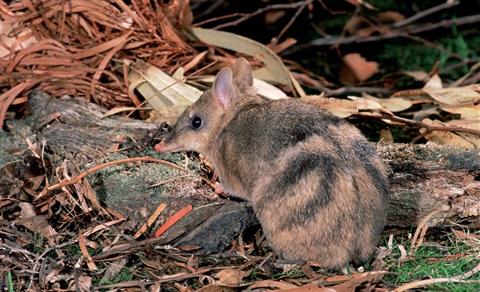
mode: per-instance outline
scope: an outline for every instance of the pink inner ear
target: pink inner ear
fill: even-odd
[[[219,104],[224,108],[228,107],[235,97],[235,90],[232,77],[232,72],[230,68],[224,68],[219,72],[214,81],[212,88],[212,94]]]

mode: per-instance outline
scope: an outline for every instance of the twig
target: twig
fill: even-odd
[[[341,32],[339,36],[338,37],[339,42],[334,42],[336,43],[332,44],[337,51],[337,53],[340,57],[341,55],[339,48],[340,42],[340,41],[344,39],[346,34],[347,34],[348,30],[349,22],[351,21],[347,21],[343,27]],[[359,9],[361,8],[360,5],[356,5],[358,6],[355,6],[355,10],[350,20],[355,18],[358,17],[359,14],[361,10]]]
[[[389,94],[393,94],[394,90],[386,88],[366,87],[344,87],[336,89],[320,88],[318,86],[314,86],[313,89],[318,89],[322,91],[325,91],[325,95],[330,96],[335,96],[347,94],[358,93],[383,94],[387,95]]]
[[[148,238],[140,241],[134,241],[130,243],[121,244],[117,247],[108,250],[104,250],[102,253],[92,256],[92,260],[99,260],[107,258],[112,255],[118,254],[126,252],[133,253],[139,250],[143,250],[147,246],[155,244],[159,245],[163,245],[168,243],[172,241],[173,239],[177,238],[186,232],[185,228],[180,228],[182,229],[177,230],[172,234],[159,236],[159,237]]]
[[[442,46],[426,40],[420,37],[412,35],[406,35],[405,37],[421,43],[425,45],[433,48],[450,56],[458,59],[462,61],[467,60],[467,61],[471,61],[472,60],[461,55],[446,49]]]
[[[449,278],[441,278],[416,281],[403,285],[393,290],[393,291],[397,292],[406,291],[415,288],[429,285],[437,283],[446,283],[450,282],[465,283],[480,283],[480,280],[464,280],[462,279],[468,278],[477,273],[480,272],[480,264],[476,265],[471,271]]]
[[[183,176],[178,176],[162,181],[149,186],[146,188],[148,189],[162,185],[176,180],[181,179],[188,177],[194,177],[190,175],[181,175]]]
[[[415,281],[401,286],[393,290],[395,292],[400,292],[409,290],[415,288],[430,285],[437,283],[447,283],[451,282],[460,283],[480,283],[480,280],[461,280],[453,278],[438,278],[436,279],[430,279],[418,281]]]
[[[468,278],[479,272],[480,272],[480,264],[479,264],[476,266],[471,270],[467,272],[457,276],[453,277],[453,279],[458,279],[458,280],[466,278]],[[479,257],[477,254],[477,259],[478,261]]]
[[[440,22],[433,24],[428,24],[420,26],[407,30],[408,35],[409,34],[416,34],[436,29],[443,27],[444,28],[450,27],[454,25],[458,26],[463,25],[474,23],[476,23],[480,21],[480,14],[475,14],[477,15],[466,16],[448,20],[444,20]]]
[[[448,2],[448,1],[444,3],[437,6],[435,6],[420,12],[408,18],[395,22],[392,26],[397,28],[398,27],[404,26],[417,20],[444,9],[446,9],[457,5],[460,4],[460,1]]]
[[[396,116],[392,114],[384,113],[365,113],[361,112],[356,114],[358,116],[367,117],[371,117],[381,119],[388,119],[394,121],[400,122],[407,125],[419,128],[424,128],[428,131],[440,131],[461,132],[470,133],[480,135],[480,130],[473,129],[455,126],[435,126],[427,124],[422,122]]]
[[[307,5],[313,2],[313,0],[304,0],[306,1],[302,1],[290,4],[281,4],[267,5],[266,7],[260,8],[255,11],[240,18],[234,21],[222,24],[219,25],[212,28],[212,29],[217,30],[227,27],[231,26],[235,26],[249,19],[250,18],[270,10],[293,9],[300,7],[304,5]],[[218,18],[214,18],[200,23],[195,24],[195,26],[203,25],[210,22],[218,20]]]
[[[447,211],[448,209],[441,208],[436,210],[435,210],[423,218],[419,224],[416,230],[412,239],[409,255],[410,257],[414,255],[423,242],[424,236],[428,228],[427,222],[434,216],[439,213],[443,211]],[[418,237],[418,242],[417,240]]]
[[[37,200],[43,196],[50,191],[58,189],[62,187],[74,184],[88,175],[103,168],[113,165],[124,163],[142,161],[146,161],[155,162],[167,165],[171,167],[176,168],[182,170],[186,170],[181,167],[170,162],[165,161],[160,159],[157,159],[149,157],[136,157],[134,158],[130,158],[113,161],[97,165],[80,174],[71,180],[56,184],[52,186],[44,188],[39,194],[36,199]]]
[[[295,14],[290,20],[287,24],[281,31],[274,39],[272,42],[272,44],[277,44],[280,39],[283,35],[291,26],[297,18],[307,5],[311,3],[313,1],[305,1],[304,5],[300,6],[300,7],[296,12]]]
[[[473,76],[465,80],[466,81],[462,83],[463,85],[470,84],[475,84],[480,82],[480,73],[478,73]]]
[[[34,266],[32,269],[32,273],[30,277],[30,281],[27,289],[25,290],[27,291],[31,291],[31,287],[33,284],[34,276],[40,260],[45,257],[45,255],[49,253],[51,251],[57,249],[62,248],[69,245],[73,244],[77,242],[76,240],[72,241],[66,242],[65,243],[55,246],[48,248],[36,259]]]
[[[376,36],[370,36],[366,37],[362,36],[352,36],[343,38],[334,36],[329,36],[314,40],[308,43],[295,46],[283,52],[282,55],[287,55],[306,49],[313,47],[328,46],[336,44],[341,45],[353,43],[361,43],[372,42],[407,36],[408,35],[416,34],[437,29],[444,26],[446,28],[454,25],[458,26],[480,22],[480,14],[476,15],[466,16],[448,20],[445,20],[438,23],[419,26],[408,30],[392,30],[387,32],[389,33]]]

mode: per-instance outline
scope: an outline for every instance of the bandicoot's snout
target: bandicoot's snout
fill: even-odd
[[[156,151],[161,153],[166,152],[176,152],[184,150],[188,150],[183,143],[178,143],[178,141],[172,141],[171,139],[165,140],[168,138],[164,138],[163,140],[154,147]]]
[[[164,152],[165,152],[164,141],[162,140],[161,142],[156,145],[154,146],[156,147],[154,147],[156,151],[161,153]]]

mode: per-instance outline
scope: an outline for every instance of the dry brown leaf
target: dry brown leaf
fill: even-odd
[[[150,2],[137,2],[130,7],[122,0],[104,1],[73,0],[67,3],[59,0],[50,0],[41,2],[15,1],[2,7],[2,12],[8,16],[8,22],[1,22],[2,30],[6,29],[10,32],[8,36],[15,40],[15,44],[7,44],[13,47],[7,51],[0,45],[1,50],[9,55],[1,61],[5,72],[12,73],[2,77],[2,87],[0,91],[4,93],[20,84],[33,82],[37,84],[37,89],[49,92],[53,98],[67,94],[84,97],[88,101],[92,98],[99,103],[108,107],[131,105],[133,100],[128,99],[126,85],[119,80],[125,77],[119,70],[119,60],[136,58],[146,60],[165,66],[166,60],[175,64],[185,64],[191,61],[193,50],[187,47],[166,17],[162,17],[164,7],[156,6]],[[8,103],[3,103],[0,112],[0,124],[4,122],[6,109],[14,103],[21,103],[31,90],[29,85],[14,96],[9,93]],[[35,42],[23,45],[24,49],[16,51],[14,47],[18,47],[29,38],[29,34],[35,36]],[[182,8],[189,8],[186,0]],[[175,1],[175,5],[179,5],[180,1]]]
[[[472,106],[452,106],[450,105],[442,104],[439,108],[447,112],[456,114],[460,114],[460,115],[462,119],[469,119],[467,118],[476,119],[480,119],[480,104],[479,104]]]
[[[339,292],[353,292],[357,290],[358,286],[366,282],[378,281],[386,272],[385,271],[381,271],[379,272],[368,272],[356,274],[351,275],[350,277],[353,278],[345,282],[331,287],[334,291]]]
[[[164,3],[169,5],[164,5],[162,10],[165,14],[171,24],[177,27],[184,28],[190,27],[192,23],[193,19],[193,15],[190,6],[189,0],[178,0],[174,1],[165,1]]]
[[[333,114],[337,116],[342,118],[346,118],[358,112],[357,103],[354,101],[344,99],[334,98],[326,98],[318,96],[306,96],[301,98],[309,102],[317,104],[326,109]]]
[[[123,259],[117,260],[109,264],[102,278],[101,282],[103,283],[111,280],[118,275],[118,274],[123,268],[125,266],[127,262],[125,258],[121,258]]]
[[[15,19],[11,17],[7,17],[4,21],[0,20],[0,60],[12,52],[22,50],[29,47],[33,44],[37,42],[36,38],[32,34],[31,28],[21,30],[19,34],[16,35],[11,33],[19,26],[15,23]]]
[[[356,34],[356,33],[358,29],[362,24],[363,23],[363,19],[360,17],[355,15],[351,17],[344,26],[344,30],[352,34]]]
[[[441,103],[449,105],[466,105],[473,104],[480,101],[480,93],[477,92],[469,88],[463,87],[459,87],[455,88],[424,88],[423,90],[431,97],[435,100]]]
[[[378,63],[366,61],[360,54],[356,53],[352,53],[344,56],[342,59],[343,62],[340,71],[340,80],[342,84],[347,85],[351,85],[355,84],[359,82],[364,82],[378,72]]]
[[[380,26],[370,26],[365,28],[359,29],[355,32],[355,35],[360,36],[365,36],[363,37],[369,36],[380,31],[386,30],[390,29],[388,25],[382,25]]]
[[[174,125],[176,121],[180,115],[187,107],[187,105],[178,105],[176,106],[167,106],[157,109],[150,111],[150,116],[147,121],[157,122],[158,123],[165,122],[170,125]]]
[[[43,238],[47,238],[50,244],[50,245],[54,246],[54,241],[50,238],[57,234],[56,230],[49,224],[47,218],[43,215],[36,215],[33,207],[30,203],[21,202],[19,205],[21,209],[21,218],[16,220],[15,219],[15,224],[23,226],[28,229],[38,234]]]
[[[81,232],[80,231],[77,238],[80,249],[84,258],[84,260],[88,267],[90,271],[94,271],[97,270],[96,264],[95,263],[92,259],[86,247],[85,243],[85,239]]]
[[[203,60],[205,56],[208,52],[209,51],[205,51],[200,53],[192,59],[189,63],[184,66],[183,65],[184,73],[187,72],[197,65],[198,65],[199,62]]]
[[[385,12],[381,12],[377,13],[377,16],[380,21],[385,22],[396,22],[405,19],[405,16],[402,14],[396,11],[383,11]]]
[[[147,231],[147,228],[152,226],[158,217],[163,211],[166,207],[168,205],[164,204],[159,204],[156,209],[153,213],[148,219],[146,223],[144,223],[140,229],[134,234],[133,238],[136,239],[142,235],[143,233]]]
[[[420,110],[416,110],[413,114],[413,120],[418,121],[431,116],[435,116],[440,117],[440,112],[437,106],[436,105],[428,104],[423,104],[421,109]]]
[[[272,24],[274,23],[284,16],[287,13],[283,10],[273,10],[271,11],[267,11],[264,16],[265,24]]]
[[[280,43],[276,44],[270,44],[266,46],[271,49],[274,53],[278,54],[288,48],[297,43],[297,40],[292,38],[287,38],[286,40]]]
[[[430,141],[442,145],[449,145],[457,147],[460,147],[468,149],[476,149],[480,148],[480,138],[476,135],[465,133],[462,133],[462,135],[469,135],[466,137],[472,137],[469,139],[467,139],[458,134],[446,131],[433,131],[425,135],[425,138]],[[427,118],[422,120],[425,124],[436,126],[445,126],[444,124],[438,121],[433,121]],[[423,133],[427,130],[425,129],[420,129],[420,132]],[[475,135],[478,139],[472,139]]]
[[[385,144],[392,145],[394,144],[394,139],[392,134],[389,128],[385,128],[387,129],[382,129],[380,132],[380,141]]]
[[[362,93],[362,97],[371,100],[378,102],[381,106],[389,111],[394,112],[400,112],[405,110],[409,108],[413,105],[411,101],[404,98],[398,97],[382,98],[377,98],[368,94],[364,93]]]
[[[376,101],[369,99],[353,96],[348,96],[348,98],[354,101],[357,106],[358,111],[363,110],[372,110],[379,109],[383,108],[381,104],[380,104]]]
[[[126,220],[126,218],[122,219],[114,220],[107,222],[100,224],[102,225],[97,225],[94,227],[86,229],[83,233],[83,237],[87,237],[97,232],[105,229],[109,229],[109,226],[122,222]]]
[[[71,284],[72,287],[68,287],[73,290],[74,290],[76,285],[78,285],[79,292],[80,291],[91,291],[92,282],[92,278],[90,276],[86,276],[82,275],[78,277],[78,281],[74,281],[76,282]]]
[[[79,53],[68,56],[73,59],[82,59],[96,55],[104,52],[119,46],[123,46],[128,38],[132,33],[134,31],[129,31],[121,36],[99,45],[83,51]]]
[[[430,88],[431,89],[439,89],[443,88],[442,82],[441,79],[438,74],[434,74],[424,86],[423,88],[426,89]]]
[[[311,285],[307,285],[299,287],[287,289],[283,289],[280,291],[287,292],[300,292],[304,291],[319,292],[338,292],[341,290],[332,289],[334,288],[322,287],[318,287],[318,286],[314,284],[309,284]]]
[[[457,119],[451,120],[445,123],[449,125],[462,127],[471,129],[478,130],[480,131],[480,120],[477,116],[477,118],[473,118]]]
[[[412,77],[416,80],[421,81],[427,81],[429,78],[430,77],[428,73],[423,71],[403,71],[399,73],[402,74]]]
[[[254,289],[267,288],[274,289],[272,288],[283,289],[281,290],[285,289],[298,288],[295,285],[280,281],[270,280],[264,280],[255,283],[249,286],[249,289],[254,290]]]
[[[16,86],[12,88],[0,95],[0,128],[2,128],[8,107],[9,107],[21,92],[33,86],[38,82],[41,82],[38,80],[35,81],[31,80],[26,82],[17,84]]]
[[[243,278],[244,277],[250,274],[250,272],[246,272],[241,270],[229,268],[225,268],[227,269],[222,270],[215,275],[215,278],[217,278],[216,284],[221,286],[222,285],[228,286],[231,287],[235,287],[240,285]]]

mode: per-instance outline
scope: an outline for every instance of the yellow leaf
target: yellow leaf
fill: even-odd
[[[300,96],[304,96],[305,94],[303,90],[292,76],[290,72],[283,64],[280,58],[271,50],[267,46],[248,38],[232,33],[210,29],[196,28],[192,28],[192,32],[197,39],[203,42],[221,47],[252,56],[263,58],[266,67],[255,71],[254,76],[263,80],[281,84],[288,86],[292,91],[296,90]]]
[[[196,101],[203,92],[185,83],[170,76],[154,66],[153,66],[140,60],[133,62],[126,62],[129,67],[129,72],[128,76],[131,86],[128,91],[133,92],[134,89],[137,89],[153,108],[159,109],[165,106],[182,105],[188,105]]]
[[[102,115],[102,119],[103,118],[117,114],[123,112],[128,112],[138,110],[152,109],[150,108],[145,108],[127,107],[117,107],[111,109]]]

